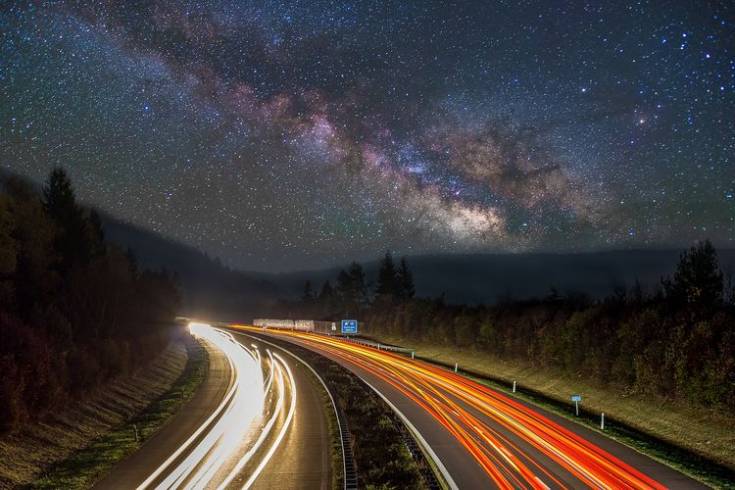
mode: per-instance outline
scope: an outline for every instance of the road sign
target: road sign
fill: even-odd
[[[358,324],[357,320],[347,320],[343,319],[341,322],[341,330],[342,334],[357,334],[358,330]]]
[[[575,412],[576,416],[579,416],[579,404],[582,400],[582,396],[577,394],[573,394],[570,399],[574,402],[575,406]]]

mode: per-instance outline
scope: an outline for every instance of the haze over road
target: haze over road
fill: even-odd
[[[445,468],[450,485],[460,488],[634,488],[649,489],[672,488],[705,488],[700,484],[677,472],[601,435],[500,393],[447,370],[402,356],[327,336],[250,328],[245,329],[255,335],[283,340],[308,348],[342,364],[373,386],[407,417]]]
[[[96,488],[132,489],[207,488],[285,488],[328,488],[331,484],[331,444],[323,402],[319,395],[320,386],[292,359],[280,354],[269,347],[204,324],[191,324],[191,332],[208,343],[210,358],[210,373],[198,393],[171,422],[97,484]]]

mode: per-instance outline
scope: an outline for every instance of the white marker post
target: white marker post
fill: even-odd
[[[604,430],[605,428],[605,416],[604,412],[602,413],[601,414],[601,419],[600,426],[601,430]]]
[[[515,379],[513,382],[512,391],[513,393],[517,393],[516,392],[517,385]]]
[[[455,363],[454,370],[455,373],[459,372],[458,371],[458,363]]]
[[[412,360],[415,359],[415,351],[411,351],[411,358]]]

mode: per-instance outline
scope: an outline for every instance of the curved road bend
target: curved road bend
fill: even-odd
[[[325,407],[324,401],[326,394],[322,385],[303,365],[281,349],[272,346],[245,335],[234,333],[236,339],[244,345],[257,345],[261,352],[268,350],[279,353],[293,374],[297,391],[295,413],[291,426],[260,475],[253,483],[252,488],[259,490],[269,489],[278,490],[288,489],[303,490],[319,489],[324,490],[332,488],[331,443],[326,408],[333,411],[332,407]],[[246,479],[242,477],[233,481],[232,487],[240,488]],[[284,423],[285,413],[279,420],[279,425]],[[245,468],[243,475],[249,474],[249,469]]]
[[[302,373],[294,359],[258,345],[250,339],[202,325],[198,333],[204,338],[210,358],[208,375],[194,397],[158,432],[137,451],[118,465],[94,487],[104,489],[171,488],[285,488],[278,482],[289,481],[288,488],[329,488],[331,480],[330,442],[323,402],[312,386],[316,381]],[[295,458],[284,466],[279,457]],[[301,450],[303,445],[309,445],[310,451]]]
[[[408,418],[443,464],[456,487],[463,489],[488,488],[702,488],[706,487],[674,470],[606,437],[534,406],[529,405],[446,370],[424,362],[325,336],[247,329],[256,334],[287,340],[321,354],[341,364],[365,380],[379,391]]]

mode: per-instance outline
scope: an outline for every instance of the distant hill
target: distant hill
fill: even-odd
[[[519,299],[546,296],[553,286],[561,295],[571,292],[582,292],[597,298],[610,294],[617,287],[631,287],[637,278],[642,286],[650,291],[659,286],[661,277],[670,275],[676,267],[681,250],[632,250],[589,253],[561,254],[497,254],[433,255],[409,257],[408,262],[415,279],[417,296],[436,297],[444,293],[447,301],[454,303],[493,303],[504,297]],[[279,274],[271,279],[292,296],[300,294],[307,279],[311,280],[317,292],[326,279],[335,280],[339,267],[322,270]],[[735,250],[718,250],[722,271],[735,273]],[[374,282],[377,276],[378,261],[363,263],[368,280]]]
[[[177,274],[182,289],[185,313],[194,316],[211,316],[220,319],[235,319],[250,315],[255,310],[273,304],[278,297],[283,295],[280,288],[268,279],[267,275],[233,270],[225,266],[217,259],[213,259],[197,249],[163,237],[155,233],[117,219],[105,213],[100,213],[106,237],[112,242],[125,249],[131,249],[141,265],[147,268],[158,269],[164,268]]]

